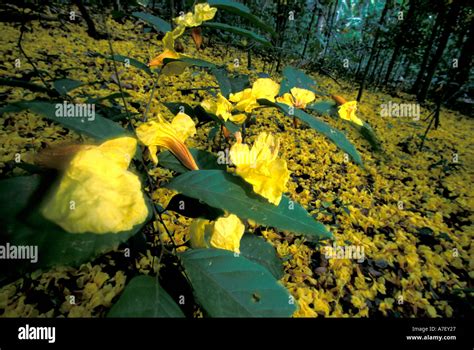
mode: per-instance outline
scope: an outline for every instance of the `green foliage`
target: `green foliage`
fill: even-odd
[[[169,294],[161,287],[156,278],[149,276],[136,276],[129,282],[119,300],[113,306],[106,316],[110,318],[127,317],[184,317],[183,313],[179,307]]]
[[[257,263],[263,266],[277,279],[282,279],[284,272],[283,274],[282,262],[278,256],[274,247],[264,239],[256,236],[252,234],[245,234],[242,238],[240,243],[240,247],[241,255],[248,259]]]
[[[194,198],[188,197],[182,194],[176,194],[169,202],[165,210],[170,210],[178,213],[181,215],[191,218],[203,218],[209,220],[215,220],[222,216],[226,215],[223,210],[211,207],[199,200]]]
[[[251,24],[269,33],[273,36],[277,35],[273,28],[262,21],[257,17],[253,15],[250,9],[246,6],[238,2],[230,0],[211,0],[207,2],[212,6],[240,16],[249,20]]]
[[[271,46],[271,43],[266,39],[260,35],[249,30],[244,29],[242,28],[229,25],[223,23],[211,22],[205,22],[201,25],[204,27],[207,27],[226,31],[242,36],[249,38],[264,45],[265,46]]]
[[[105,58],[119,62],[125,65],[130,65],[140,69],[150,75],[152,74],[152,72],[150,68],[144,63],[140,61],[130,57],[116,54],[114,55],[105,57]]]
[[[292,298],[288,293],[265,268],[241,256],[236,255],[230,251],[215,249],[197,249],[184,252],[180,257],[193,288],[197,300],[209,316],[214,317],[289,317],[296,309]]]
[[[53,81],[53,85],[56,90],[61,96],[65,96],[68,92],[81,86],[83,83],[79,81],[70,79],[61,79]]]
[[[201,169],[218,169],[225,170],[225,164],[218,164],[218,158],[214,155],[206,151],[199,150],[191,148],[190,151],[200,170]],[[159,154],[159,165],[174,171],[178,173],[184,173],[190,170],[184,167],[181,163],[172,153],[168,151],[164,151]]]
[[[102,234],[85,233],[77,234],[68,233],[58,226],[44,218],[39,211],[42,199],[50,188],[51,177],[37,175],[10,178],[0,181],[0,200],[2,204],[0,212],[0,222],[3,229],[1,240],[16,246],[37,246],[40,255],[37,262],[32,264],[28,261],[23,260],[15,261],[15,268],[8,272],[20,273],[31,269],[44,268],[59,265],[76,266],[104,253],[117,248],[119,244],[126,241],[141,229],[146,222],[136,226],[130,230],[118,233]],[[8,264],[4,264],[4,268],[9,268]],[[8,273],[4,269],[2,273]]]
[[[306,109],[310,110],[322,115],[329,115],[337,113],[336,108],[336,103],[332,101],[319,101],[321,102],[316,102],[306,106]]]
[[[306,123],[312,128],[323,134],[342,150],[351,156],[355,163],[359,165],[363,165],[361,157],[351,142],[349,142],[343,133],[333,128],[328,124],[311,115],[310,115],[298,108],[292,108],[286,104],[275,102],[277,103],[262,99],[257,102],[262,104],[279,108],[282,111],[287,115],[296,117]]]
[[[312,91],[318,95],[327,95],[327,94],[320,92],[316,89],[318,84],[311,78],[303,72],[290,66],[286,66],[283,71],[283,79],[281,83],[280,88],[279,94],[280,96],[285,93],[290,92],[291,88],[296,87]]]
[[[153,26],[156,30],[165,33],[169,31],[171,31],[171,25],[167,22],[159,17],[148,13],[142,12],[133,12],[132,15],[133,16],[142,20],[148,23]]]
[[[262,197],[254,193],[250,185],[240,178],[221,170],[200,170],[185,173],[173,179],[167,186],[187,196],[201,200],[212,207],[219,208],[234,214],[243,219],[250,219],[259,224],[306,235],[312,238],[321,239],[332,237],[331,233],[326,230],[325,226],[313,219],[302,206],[283,196],[279,205],[275,206]]]
[[[228,71],[224,68],[216,68],[211,70],[211,73],[213,73],[217,80],[221,91],[221,93],[224,97],[228,98],[231,93],[239,92],[250,86],[250,81],[248,75],[241,75],[229,76]]]
[[[18,112],[27,109],[48,119],[53,121],[58,124],[82,134],[92,137],[98,140],[104,140],[115,137],[131,135],[127,131],[118,124],[95,113],[93,121],[91,118],[73,116],[75,117],[62,117],[56,115],[57,107],[58,104],[63,104],[63,101],[57,103],[32,100],[34,101],[25,101],[15,102],[2,108],[1,112]]]

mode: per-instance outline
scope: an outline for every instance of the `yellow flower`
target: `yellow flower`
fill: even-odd
[[[255,108],[259,106],[257,99],[266,99],[273,102],[275,101],[275,96],[279,93],[280,85],[269,78],[261,78],[256,80],[253,84],[252,88],[248,88],[244,90],[234,94],[230,94],[229,99],[232,102],[237,103],[236,109],[240,111],[251,112]]]
[[[58,186],[46,200],[40,211],[48,219],[54,222],[67,231],[73,233],[112,233],[129,230],[136,225],[145,221],[148,211],[141,188],[141,184],[138,177],[126,169],[135,153],[137,140],[130,137],[123,137],[107,141],[99,146],[85,146],[74,157],[65,171]]]
[[[213,248],[229,250],[235,252],[240,253],[240,241],[245,231],[245,227],[239,218],[235,214],[231,214],[226,217],[222,217],[213,222],[203,219],[198,219],[194,220],[190,227],[191,245],[194,248]]]
[[[217,8],[212,7],[207,3],[200,4],[196,4],[194,9],[194,13],[189,12],[182,16],[180,16],[174,19],[175,23],[179,26],[190,27],[194,27],[201,26],[202,22],[207,21],[213,19],[217,11]]]
[[[217,97],[217,102],[209,99],[202,102],[201,105],[204,109],[210,113],[214,114],[220,118],[225,121],[230,120],[235,123],[241,124],[246,119],[246,115],[242,113],[234,115],[232,115],[233,106],[232,103],[227,100],[224,96],[219,93]]]
[[[192,119],[186,113],[178,113],[171,123],[164,120],[160,117],[158,121],[151,121],[141,124],[136,130],[137,136],[142,143],[147,146],[152,160],[155,164],[158,164],[158,159],[156,155],[159,147],[163,147],[169,150],[189,169],[194,170],[198,169],[193,157],[184,143],[186,139],[196,133],[195,125]]]
[[[277,98],[277,101],[298,108],[304,109],[307,105],[315,100],[315,95],[312,91],[295,87],[290,90],[290,93],[286,93],[282,96]]]
[[[246,181],[252,185],[255,192],[268,199],[268,201],[276,205],[279,205],[283,193],[286,189],[286,185],[290,176],[285,159],[277,159],[279,148],[279,142],[270,134],[264,133],[259,134],[254,144],[250,150],[247,144],[242,144],[240,138],[237,138],[237,142],[231,147],[230,154],[231,160],[236,167],[236,173]]]
[[[173,31],[167,32],[162,40],[163,47],[164,51],[159,55],[152,59],[149,63],[149,67],[159,67],[163,65],[163,60],[166,58],[171,58],[176,59],[183,56],[176,52],[174,47],[176,39],[181,36],[184,32],[185,28],[184,26],[177,26]]]
[[[364,125],[363,124],[362,120],[357,117],[355,113],[357,109],[357,101],[351,101],[345,103],[340,106],[339,105],[338,111],[339,117],[342,119],[347,120],[360,126]]]

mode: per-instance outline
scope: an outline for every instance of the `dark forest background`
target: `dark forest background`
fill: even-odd
[[[228,44],[238,47],[251,55],[258,55],[264,59],[266,73],[280,72],[286,63],[326,75],[337,81],[342,79],[360,87],[357,99],[361,101],[365,89],[382,89],[392,93],[404,92],[414,94],[420,103],[430,101],[457,109],[467,114],[472,114],[472,54],[474,46],[473,13],[473,3],[466,0],[442,0],[438,1],[420,0],[244,0],[239,2],[250,8],[253,13],[274,30],[275,36],[260,29],[244,18],[220,10],[217,15],[217,21],[248,29],[269,39],[273,43],[271,47],[245,40],[241,36],[216,30],[209,44]],[[172,18],[191,9],[194,1],[178,0],[74,0],[69,1],[17,1],[13,4],[2,4],[0,10],[0,21],[59,20],[69,15],[63,9],[72,3],[81,10],[80,22],[88,26],[90,35],[100,39],[102,34],[94,19],[97,14],[107,11],[118,21],[126,20],[134,10],[146,11],[170,22]],[[23,13],[25,9],[29,9],[28,14]]]

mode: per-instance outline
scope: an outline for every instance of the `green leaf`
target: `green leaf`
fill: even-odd
[[[276,33],[272,27],[262,21],[257,17],[252,14],[250,9],[246,6],[242,4],[235,1],[229,0],[211,0],[207,2],[212,6],[219,9],[223,9],[231,13],[233,13],[249,20],[253,25],[266,31],[272,35],[272,36],[276,36]]]
[[[166,187],[171,188],[187,196],[201,200],[212,207],[219,208],[235,214],[243,219],[251,219],[259,224],[306,235],[312,238],[321,239],[332,237],[331,233],[326,230],[325,226],[313,219],[302,206],[283,196],[280,204],[276,206],[270,203],[264,198],[254,193],[250,185],[239,177],[231,175],[222,170],[198,170],[184,173],[173,179]]]
[[[92,103],[96,103],[106,100],[122,99],[122,93],[120,92],[116,92],[102,97],[90,98],[88,102]],[[127,98],[131,96],[129,93],[125,92],[123,92],[123,97]]]
[[[373,130],[368,123],[364,122],[362,127],[358,128],[360,133],[369,143],[374,151],[378,151],[377,152],[382,150],[381,144],[377,136]]]
[[[297,69],[290,66],[284,67],[283,74],[284,77],[281,83],[280,88],[279,94],[280,96],[290,91],[292,87],[296,87],[312,91],[319,95],[327,95],[323,93],[316,90],[317,84],[312,78],[307,75],[302,71]]]
[[[206,151],[190,148],[190,151],[197,164],[200,169],[220,169],[225,170],[227,165],[218,163],[218,157],[213,154]],[[167,168],[174,171],[178,173],[184,173],[190,171],[189,169],[182,165],[180,161],[169,151],[165,151],[158,154],[159,161],[158,164],[163,167]]]
[[[313,103],[307,106],[306,109],[310,110],[322,115],[329,115],[335,111],[336,109],[336,103],[332,101],[323,101],[319,102]]]
[[[211,73],[215,76],[220,88],[221,92],[221,93],[224,97],[228,98],[230,93],[232,92],[232,87],[229,79],[228,74],[225,68],[214,68],[216,69],[211,69]]]
[[[35,84],[24,80],[8,78],[8,79],[4,78],[0,78],[0,86],[4,86],[17,87],[28,89],[34,92],[38,92],[45,93],[53,97],[57,97],[58,95],[57,91],[54,90],[49,88],[42,85]],[[2,108],[0,110],[3,110],[3,106]]]
[[[62,125],[67,128],[94,138],[98,140],[104,140],[121,136],[130,136],[130,133],[128,132],[118,124],[95,113],[92,121],[92,117],[62,117],[56,116],[56,113],[64,102],[57,103],[38,101],[32,101],[23,101],[11,103],[12,111],[18,112],[27,109],[57,123]]]
[[[191,218],[204,218],[208,220],[215,220],[220,217],[224,216],[224,212],[220,209],[215,208],[211,207],[204,203],[196,199],[186,196],[182,194],[178,194],[173,196],[166,208],[166,210],[170,210],[178,213],[181,215]]]
[[[165,102],[164,105],[169,109],[171,113],[175,115],[181,112],[185,113],[191,117],[196,117],[193,107],[185,103],[177,102]]]
[[[123,317],[184,317],[183,313],[179,307],[168,293],[162,288],[154,277],[148,276],[136,276],[128,284],[117,302],[108,312],[107,317],[112,317],[114,318]]]
[[[240,251],[242,256],[263,266],[277,279],[281,279],[284,274],[282,266],[282,262],[277,255],[275,248],[263,238],[247,233],[242,238],[240,242]]]
[[[233,26],[228,25],[223,23],[211,22],[204,22],[201,26],[205,27],[222,30],[234,33],[235,34],[247,37],[255,41],[259,42],[265,46],[272,46],[270,42],[265,38],[260,35],[248,30]]]
[[[214,68],[216,69],[211,69],[211,73],[215,76],[220,88],[222,95],[228,98],[231,93],[235,93],[241,91],[250,86],[249,75],[238,75],[231,77],[225,68]]]
[[[333,128],[328,124],[309,114],[298,108],[294,108],[290,110],[290,106],[282,103],[276,103],[263,99],[259,99],[258,102],[263,105],[273,106],[278,108],[287,115],[296,117],[306,123],[312,128],[323,134],[327,137],[342,150],[351,156],[355,163],[363,166],[362,159],[354,146],[346,137],[342,132]]]
[[[124,242],[140,230],[143,225],[150,219],[151,211],[147,220],[128,231],[106,234],[83,233],[75,234],[67,232],[57,225],[43,217],[39,211],[39,207],[45,196],[46,191],[50,190],[51,179],[37,175],[18,177],[0,181],[0,202],[2,206],[0,210],[0,222],[2,226],[2,233],[0,240],[15,246],[36,246],[38,250],[38,261],[34,263],[29,260],[17,260],[9,264],[5,263],[2,267],[2,272],[13,273],[21,273],[31,269],[46,268],[57,265],[77,266],[107,252],[117,248],[119,244]]]
[[[164,33],[168,32],[172,30],[170,23],[169,23],[157,16],[152,15],[148,13],[142,12],[133,12],[132,15],[133,16],[142,20],[152,25],[156,30]]]
[[[229,130],[232,135],[236,132],[241,130],[240,126],[230,121],[224,121],[215,115],[206,111],[201,105],[197,105],[194,109],[195,114],[198,119],[203,122],[213,120],[218,123],[218,124],[223,125]]]
[[[163,61],[164,66],[174,62],[182,62],[187,64],[187,65],[200,67],[203,68],[214,68],[217,66],[216,65],[210,62],[205,60],[188,57],[180,57],[176,59],[174,58],[165,58]]]
[[[102,56],[107,59],[122,63],[125,65],[131,64],[130,65],[140,69],[147,73],[147,74],[152,75],[152,72],[150,68],[144,63],[133,58],[126,56],[116,54],[112,56]]]
[[[66,79],[60,79],[53,82],[53,85],[56,90],[61,96],[65,96],[70,91],[79,87],[84,84],[81,82],[76,80]]]
[[[217,249],[199,249],[185,251],[180,256],[187,275],[193,288],[196,299],[210,317],[290,317],[296,309],[287,290],[263,267],[241,256],[235,256],[233,252]]]

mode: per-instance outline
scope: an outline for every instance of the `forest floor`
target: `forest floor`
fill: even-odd
[[[338,246],[357,245],[364,248],[365,259],[362,263],[347,259],[326,259],[323,247],[292,234],[271,229],[251,226],[249,230],[268,239],[285,261],[285,274],[281,281],[294,297],[299,307],[294,316],[365,317],[444,317],[472,315],[473,235],[474,194],[471,184],[474,173],[473,143],[474,119],[446,109],[441,109],[440,128],[429,132],[422,151],[417,150],[428,121],[422,119],[431,112],[421,108],[421,119],[380,117],[382,103],[416,103],[413,96],[400,93],[398,97],[366,90],[357,115],[372,126],[382,143],[383,153],[374,153],[359,134],[342,121],[324,117],[327,122],[346,133],[362,156],[365,168],[344,160],[344,153],[322,135],[300,123],[295,129],[290,119],[270,109],[256,111],[256,123],[246,128],[250,139],[261,131],[274,132],[281,138],[282,154],[292,175],[289,185],[289,196],[301,203],[314,217],[330,229]],[[148,250],[130,262],[118,249],[78,268],[56,267],[48,271],[38,271],[0,287],[0,315],[27,317],[102,317],[118,297],[129,279],[138,273],[147,274],[158,267],[152,265],[152,250]],[[34,21],[31,32],[24,33],[23,48],[40,70],[48,71],[53,77],[65,73],[69,78],[85,82],[104,81],[79,87],[72,94],[81,100],[80,95],[105,96],[118,91],[111,61],[90,54],[94,52],[110,55],[107,40],[92,40],[78,24],[51,22],[41,23]],[[18,152],[25,162],[34,162],[35,154],[46,146],[77,141],[91,141],[30,112],[6,113],[0,117],[0,177],[24,175],[24,170],[9,166]],[[211,95],[205,90],[188,90],[217,85],[214,77],[204,71],[187,69],[183,75],[176,77],[161,77],[150,110],[150,115],[160,114],[168,118],[172,115],[162,103],[179,101],[193,106]],[[161,52],[161,44],[154,34],[143,34],[134,22],[121,25],[111,20],[107,23],[112,32],[114,52],[146,62]],[[213,44],[198,51],[187,36],[184,42],[186,54],[228,66],[230,71],[252,75],[252,82],[264,68],[259,57],[252,57],[253,70],[247,70],[247,53]],[[0,22],[2,61],[0,68],[3,77],[19,77],[32,68],[20,54],[17,45],[20,32],[18,27]],[[135,68],[119,65],[120,79],[126,92],[130,94],[129,109],[133,112],[143,112],[153,83],[145,73]],[[321,87],[350,101],[356,97],[356,86],[342,81],[340,86],[327,77],[311,74]],[[178,245],[187,241],[190,220],[173,213],[165,213],[165,220]],[[48,96],[24,89],[1,86],[0,97],[3,103]],[[211,126],[204,126],[189,143],[192,147],[217,151],[207,139]],[[163,207],[172,196],[172,191],[159,188],[153,196]],[[161,185],[170,178],[170,171],[158,168],[152,174]],[[14,67],[16,58],[21,58],[21,68]],[[69,295],[75,295],[75,304],[70,304]],[[233,67],[236,57],[241,66]],[[194,315],[202,315],[195,307]],[[277,82],[281,77],[271,76]]]

